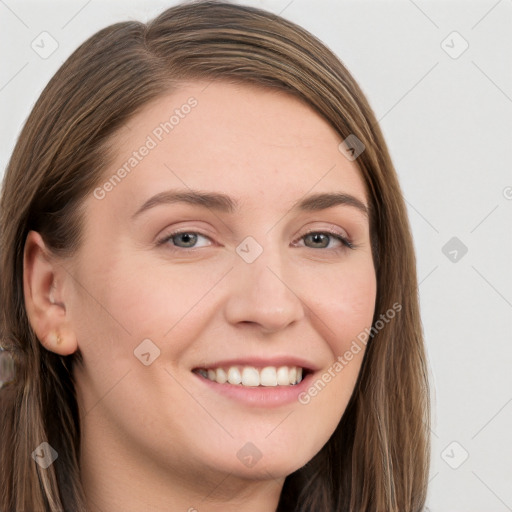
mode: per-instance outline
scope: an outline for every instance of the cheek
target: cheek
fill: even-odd
[[[317,436],[315,450],[319,450],[323,444],[332,434],[342,418],[354,389],[360,370],[366,347],[361,333],[370,328],[373,320],[376,292],[376,279],[373,265],[362,261],[360,266],[354,265],[344,271],[326,273],[321,280],[327,283],[325,287],[316,286],[310,288],[309,296],[311,299],[308,303],[314,311],[310,318],[317,332],[320,332],[326,345],[330,350],[329,361],[317,374],[306,389],[298,398],[301,405],[305,424],[315,418]]]
[[[101,273],[92,272],[92,266],[82,272],[84,276],[89,276],[87,286],[90,291],[81,293],[77,303],[78,319],[84,340],[90,340],[101,352],[110,351],[110,356],[114,357],[117,365],[122,361],[130,362],[135,348],[146,338],[153,340],[161,350],[172,351],[171,359],[176,360],[209,320],[208,295],[216,286],[230,267],[229,262],[221,265],[211,262],[194,265],[171,265],[167,262],[153,259],[150,263],[135,255],[116,261],[111,265],[102,264]],[[107,336],[113,341],[106,347],[103,341]]]
[[[353,339],[371,325],[374,313],[376,294],[376,278],[373,265],[362,261],[360,265],[356,265],[334,272],[326,272],[323,276],[319,275],[314,284],[306,295],[308,304],[316,315],[324,322],[325,326],[322,331],[328,341],[333,354],[338,355],[344,352]],[[320,286],[323,281],[324,286]]]
[[[206,262],[195,265],[170,265],[165,262],[153,261],[150,266],[141,264],[138,271],[133,271],[129,276],[124,269],[118,269],[112,277],[114,281],[124,280],[122,284],[110,292],[107,300],[111,305],[112,310],[117,311],[120,318],[124,319],[125,324],[135,336],[147,336],[152,334],[159,338],[165,337],[182,323],[187,323],[187,319],[199,310],[205,312],[208,295],[216,286],[229,269],[229,265]]]
[[[309,294],[311,299],[308,303],[314,312],[311,317],[317,331],[321,333],[324,340],[330,351],[329,363],[320,373],[301,399],[301,403],[306,405],[313,401],[319,414],[330,419],[333,430],[341,417],[353,391],[360,370],[366,347],[367,335],[372,324],[375,306],[376,292],[376,276],[371,260],[367,259],[349,267],[325,274],[315,287],[311,287]],[[323,287],[317,285],[321,281],[328,283]]]
[[[337,327],[341,330],[339,339],[343,341],[342,346],[338,347],[338,352],[345,348],[348,337],[351,341],[367,328],[371,326],[374,314],[376,294],[376,283],[374,274],[370,273],[368,275],[362,276],[352,276],[350,280],[347,279],[346,286],[338,296],[337,303],[337,307],[332,313],[338,321]]]

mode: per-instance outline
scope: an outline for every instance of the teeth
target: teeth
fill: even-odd
[[[266,367],[261,370],[260,375],[260,381],[262,386],[277,386],[277,372],[275,367]]]
[[[226,369],[221,368],[213,369],[203,369],[197,370],[198,373],[209,380],[222,384],[227,383],[235,385],[241,385],[249,387],[256,387],[261,386],[265,387],[286,386],[298,384],[302,381],[303,369],[299,367],[286,367],[288,366],[274,367],[269,366],[259,369],[250,366],[242,367],[234,366]]]
[[[242,382],[242,378],[239,370],[235,367],[230,367],[228,371],[228,382],[231,384],[237,385],[241,383]]]
[[[225,371],[223,369],[219,368],[216,372],[216,379],[215,379],[217,382],[222,384],[227,382],[228,378]]]
[[[276,373],[277,385],[288,385],[294,383],[291,381],[289,376],[290,372],[287,367],[279,367]]]
[[[242,372],[242,384],[245,386],[260,386],[260,373],[255,368],[251,367],[245,367]]]

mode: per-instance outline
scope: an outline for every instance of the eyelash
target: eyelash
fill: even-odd
[[[338,240],[342,243],[343,247],[331,249],[323,248],[324,250],[333,251],[338,251],[346,249],[352,249],[357,248],[355,244],[335,231],[333,230],[326,229],[324,230],[311,230],[303,234],[298,240],[300,240],[311,234],[319,234],[328,235]],[[209,236],[202,234],[202,233],[190,230],[183,229],[172,232],[157,242],[157,246],[161,246],[172,240],[174,237],[180,234],[196,234],[209,239]],[[191,252],[196,250],[199,248],[183,248],[175,246],[173,250],[184,252]]]

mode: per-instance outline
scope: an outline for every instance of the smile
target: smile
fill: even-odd
[[[228,383],[234,385],[239,385],[249,387],[263,387],[292,386],[300,383],[303,378],[303,367],[291,366],[282,366],[276,367],[272,366],[268,366],[261,368],[257,368],[253,366],[231,366],[226,368],[203,368],[195,369],[194,372],[211,381],[221,384]],[[308,373],[306,369],[304,373]]]

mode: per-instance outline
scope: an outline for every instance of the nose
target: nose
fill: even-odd
[[[270,333],[282,330],[292,323],[300,321],[304,316],[304,305],[299,295],[297,280],[293,278],[293,270],[286,263],[278,252],[265,249],[261,255],[252,263],[248,263],[240,259],[230,274],[230,278],[232,283],[231,292],[225,306],[225,316],[227,321],[233,325],[249,324],[258,328],[260,332]]]

